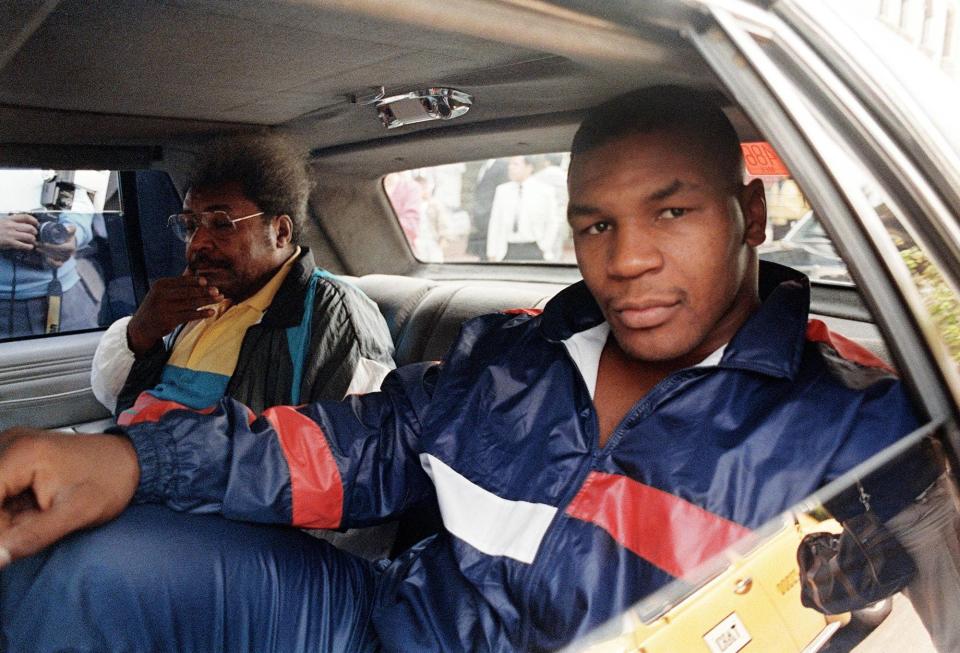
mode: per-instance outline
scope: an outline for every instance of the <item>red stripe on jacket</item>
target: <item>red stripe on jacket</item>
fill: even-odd
[[[591,523],[603,529],[619,544],[661,569],[679,579],[750,533],[747,528],[701,508],[679,497],[621,475],[614,475],[594,471],[590,473],[581,489],[566,509],[566,513],[572,517]]]
[[[146,392],[142,392],[138,397],[134,405],[120,414],[117,419],[118,426],[130,426],[146,422],[157,422],[167,413],[174,410],[187,410],[201,414],[210,414],[215,410],[216,405],[201,409],[194,409],[174,401],[159,399]]]
[[[317,528],[336,528],[341,524],[343,507],[343,488],[340,473],[323,431],[318,424],[292,407],[281,406],[268,409],[261,415],[270,422],[276,432],[290,471],[292,491],[292,522],[295,526]]]
[[[809,320],[806,335],[807,340],[826,344],[832,348],[843,358],[867,367],[884,369],[892,374],[896,373],[887,363],[857,343],[829,330],[827,326],[820,320]]]
[[[508,309],[501,311],[502,314],[507,315],[526,315],[530,316],[535,317],[539,315],[543,312],[543,309],[537,308],[515,308],[511,309]]]

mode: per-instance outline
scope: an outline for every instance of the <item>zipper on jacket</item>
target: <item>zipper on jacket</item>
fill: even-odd
[[[583,428],[588,417],[582,414],[584,410],[589,411],[591,433],[590,452],[575,475],[570,487],[559,502],[556,513],[545,533],[520,593],[524,610],[520,611],[520,622],[522,637],[520,650],[528,650],[533,628],[531,622],[532,592],[547,569],[552,558],[552,540],[556,538],[557,524],[561,519],[566,519],[566,508],[582,487],[589,473],[595,469],[597,462],[606,456],[619,442],[626,431],[636,426],[638,422],[650,414],[652,405],[666,397],[667,393],[684,381],[699,376],[702,371],[713,370],[716,366],[685,368],[669,375],[656,384],[643,398],[638,401],[617,425],[604,447],[599,446],[599,421],[595,403],[590,394],[579,367],[570,355],[569,351],[562,343],[558,343],[576,374],[582,394],[588,398],[587,408],[577,411]]]
[[[684,368],[670,374],[659,382],[627,412],[615,428],[604,446],[599,447],[599,431],[597,435],[596,444],[596,458],[604,458],[619,443],[627,432],[652,413],[653,405],[668,397],[670,392],[685,381],[698,377],[703,370],[716,369],[711,367],[694,368]],[[596,407],[593,403],[593,411],[596,417]]]
[[[561,347],[579,382],[579,392],[575,391],[575,396],[580,393],[587,399],[585,407],[578,409],[577,416],[583,430],[590,440],[587,444],[588,452],[565,492],[558,502],[557,509],[542,539],[537,553],[520,589],[520,599],[523,609],[518,611],[522,639],[519,650],[528,650],[532,631],[531,620],[532,591],[539,581],[547,567],[540,555],[547,556],[551,543],[555,536],[558,521],[565,518],[565,509],[580,490],[588,475],[594,468],[594,464],[598,456],[599,426],[596,408],[586,383],[579,368],[561,341],[556,345]]]

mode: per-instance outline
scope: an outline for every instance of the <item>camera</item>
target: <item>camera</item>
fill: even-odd
[[[61,221],[59,212],[41,211],[33,211],[29,213],[35,217],[38,223],[37,230],[37,245],[61,245],[70,240],[71,234],[65,223]],[[49,268],[42,253],[36,250],[30,251],[3,250],[2,255],[18,264],[41,270]],[[4,215],[0,215],[0,219],[5,219]]]
[[[38,220],[38,242],[43,244],[58,245],[65,243],[70,239],[71,235],[65,224],[60,221],[59,214],[53,213],[43,213],[37,212],[31,214]]]
[[[41,192],[41,200],[40,205],[48,209],[63,210],[68,210],[72,207],[77,189],[77,186],[71,181],[62,180],[59,175],[56,175],[44,181]]]

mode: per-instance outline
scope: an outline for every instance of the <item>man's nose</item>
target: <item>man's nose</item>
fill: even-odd
[[[607,263],[608,274],[613,277],[622,278],[632,278],[660,269],[664,262],[663,254],[654,237],[643,230],[627,227],[618,230],[613,239]]]
[[[213,246],[213,238],[210,230],[201,224],[197,226],[195,231],[187,246],[188,255],[195,252],[211,249]]]

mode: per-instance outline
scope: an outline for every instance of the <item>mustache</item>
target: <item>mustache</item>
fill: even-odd
[[[191,256],[188,262],[188,266],[190,270],[195,272],[199,269],[217,268],[228,269],[232,267],[231,261],[225,259],[221,259],[213,257],[201,252]]]

